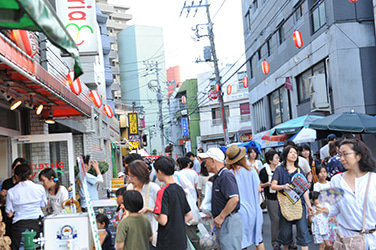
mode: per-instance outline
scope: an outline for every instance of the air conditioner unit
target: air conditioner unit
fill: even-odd
[[[331,110],[328,96],[325,74],[318,74],[311,77],[310,78],[310,91],[311,91],[310,95],[311,111],[329,111]]]

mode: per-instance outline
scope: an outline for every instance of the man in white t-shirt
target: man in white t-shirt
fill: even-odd
[[[337,139],[336,135],[334,134],[329,134],[327,137],[328,143],[324,146],[320,148],[320,158],[322,163],[325,159],[325,158],[330,157],[329,150],[329,143],[330,141],[334,141],[334,143]]]

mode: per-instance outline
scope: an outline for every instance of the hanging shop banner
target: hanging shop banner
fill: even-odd
[[[128,114],[129,130],[129,135],[138,135],[138,122],[137,113],[130,113]]]
[[[182,118],[182,128],[183,136],[189,136],[188,120],[188,118]]]
[[[98,30],[96,17],[96,13],[95,0],[86,0],[84,1],[55,1],[56,3],[57,14],[60,19],[72,38],[76,43],[79,49],[80,54],[98,54]]]

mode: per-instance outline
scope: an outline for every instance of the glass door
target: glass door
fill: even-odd
[[[68,188],[70,185],[75,183],[75,178],[74,169],[75,163],[73,146],[72,133],[61,133],[59,134],[27,135],[12,137],[12,159],[15,159],[19,157],[25,158],[30,165],[32,172],[32,180],[36,183],[40,183],[38,178],[39,172],[46,168],[53,168],[61,181],[62,185]],[[75,185],[72,185],[73,193],[75,193]]]

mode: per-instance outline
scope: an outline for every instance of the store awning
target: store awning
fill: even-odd
[[[0,28],[11,29],[19,29],[42,32],[46,35],[49,41],[64,52],[69,54],[74,58],[75,62],[74,67],[75,79],[83,73],[79,56],[79,53],[77,45],[71,37],[66,29],[57,16],[55,12],[46,0],[0,0]]]
[[[86,116],[90,118],[91,112],[90,102],[88,98],[89,95],[87,87],[79,96],[74,95],[64,80],[58,80],[48,72],[38,63],[22,51],[4,35],[0,32],[0,91],[6,96],[32,104],[42,104],[46,107],[53,112],[53,117],[62,119]]]

